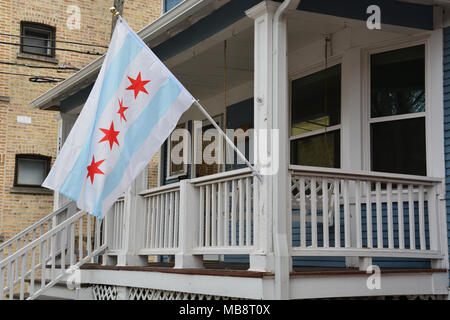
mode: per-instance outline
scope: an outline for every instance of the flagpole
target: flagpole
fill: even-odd
[[[199,102],[197,99],[194,103],[206,117],[213,126],[217,129],[219,133],[226,141],[232,148],[237,154],[253,172],[254,175],[261,181],[262,181],[262,176],[260,172],[253,166],[231,140],[223,131],[218,125],[204,108]]]

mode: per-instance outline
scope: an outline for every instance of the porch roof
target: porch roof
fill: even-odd
[[[206,39],[241,19],[245,17],[245,11],[262,1],[260,0],[250,0],[246,1],[232,0],[227,1],[209,0],[185,0],[179,5],[151,23],[137,33],[163,61],[168,59]],[[428,30],[433,28],[433,4],[450,5],[450,0],[425,0],[420,3],[397,0],[351,0],[351,5],[342,6],[336,0],[303,0],[297,10],[340,17],[356,20],[363,20],[368,19],[363,6],[377,4],[383,7],[382,23],[387,24]],[[105,57],[102,56],[42,95],[30,102],[31,107],[47,110],[59,110],[64,112],[83,104],[87,98]],[[274,0],[279,3],[283,0]]]

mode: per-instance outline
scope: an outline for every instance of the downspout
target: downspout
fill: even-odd
[[[274,298],[286,300],[290,298],[290,290],[289,286],[291,266],[291,260],[289,252],[289,243],[290,239],[288,231],[289,226],[288,211],[291,199],[288,187],[289,182],[288,161],[289,163],[288,126],[289,113],[288,100],[288,75],[287,52],[287,25],[286,10],[296,10],[302,0],[285,0],[278,8],[274,16],[273,27],[273,33],[274,37],[273,46],[273,109],[272,113],[273,119],[273,128],[279,128],[279,141],[272,141],[272,146],[279,144],[279,169],[276,175],[273,176],[273,204],[272,208],[273,216],[273,239],[275,259],[275,279]],[[276,156],[272,151],[272,157]]]

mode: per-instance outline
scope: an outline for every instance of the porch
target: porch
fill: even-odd
[[[380,32],[367,29],[366,21],[319,12],[289,8],[276,27],[274,21],[279,2],[255,1],[256,7],[246,8],[245,15],[208,35],[186,48],[185,37],[194,37],[190,32],[171,38],[169,32],[153,36],[153,48],[192,94],[199,99],[223,129],[255,129],[257,138],[241,138],[242,150],[265,176],[261,180],[240,164],[227,162],[236,156],[225,151],[225,143],[216,137],[211,159],[221,161],[208,164],[194,160],[199,149],[202,156],[207,147],[195,134],[206,135],[209,126],[197,109],[191,108],[179,121],[178,129],[186,129],[193,136],[179,143],[187,146],[181,156],[191,161],[174,165],[170,156],[183,134],[172,135],[160,150],[157,169],[144,172],[115,204],[95,234],[78,240],[79,252],[90,251],[92,238],[105,251],[96,265],[84,265],[79,273],[81,282],[123,297],[153,290],[166,293],[254,299],[287,298],[292,299],[408,295],[448,295],[448,246],[445,200],[442,101],[442,32],[410,22],[402,25],[386,24]],[[82,106],[63,109],[72,103],[61,104],[61,135],[63,141]],[[403,71],[413,64],[419,67],[411,73],[392,72],[389,77],[407,74],[394,89],[382,87],[393,67]],[[405,92],[415,99],[403,109],[386,98]],[[206,30],[219,15],[208,13],[208,22],[197,21]],[[376,109],[371,97],[374,91],[380,98]],[[241,8],[243,2],[230,1],[228,6]],[[380,56],[381,70],[371,69]],[[276,140],[268,137],[270,130],[276,130]],[[56,203],[61,205],[65,199],[57,195]],[[367,282],[372,275],[375,279],[372,288]],[[439,25],[440,14],[436,14],[434,22]],[[379,274],[382,286],[375,284]],[[370,76],[379,71],[378,79]]]

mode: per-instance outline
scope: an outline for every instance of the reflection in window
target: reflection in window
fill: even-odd
[[[410,119],[404,120],[375,123],[371,125],[372,145],[372,171],[420,175],[426,175],[426,163],[425,118],[422,117]]]
[[[297,165],[340,168],[340,135],[341,91],[341,65],[337,65],[321,71],[293,81],[292,88],[291,129],[291,163]]]
[[[412,47],[371,55],[371,118],[404,114],[421,112],[425,111],[425,45],[420,45]]]
[[[326,134],[322,134],[291,141],[291,163],[298,165],[323,167],[340,168],[340,130],[336,130]]]
[[[327,69],[296,80],[292,81],[292,102],[291,125],[291,133],[293,136],[317,130],[326,127],[336,125],[340,123],[341,102],[341,65],[337,65]]]
[[[421,45],[412,47],[375,54],[371,56],[371,118],[370,122],[371,138],[371,164],[372,170],[376,171],[420,175],[426,175],[426,162],[425,105],[425,45]],[[401,120],[397,115],[403,115]]]

